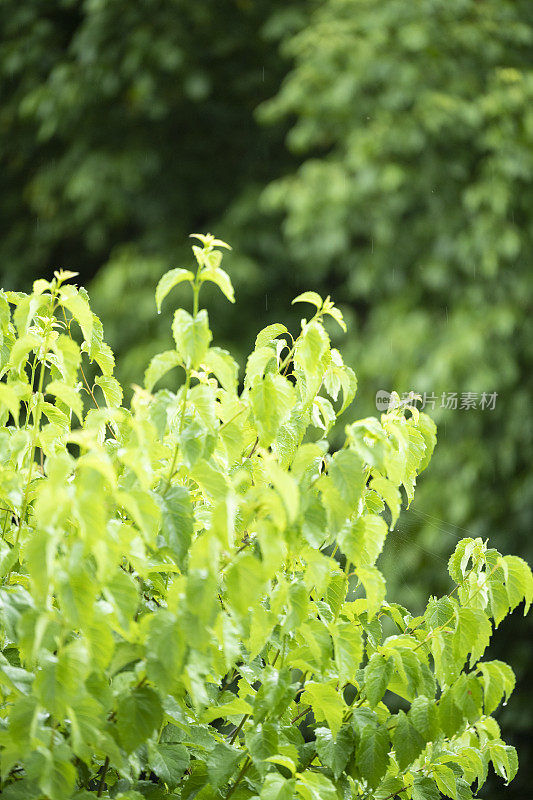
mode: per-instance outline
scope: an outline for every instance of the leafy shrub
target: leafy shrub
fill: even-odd
[[[130,409],[122,406],[122,388],[113,376],[114,360],[85,291],[67,283],[74,273],[56,272],[54,281],[35,281],[32,294],[8,292],[0,294],[1,354],[0,421],[2,529],[1,552],[1,792],[7,798],[62,800],[85,797],[210,799],[259,797],[264,800],[407,797],[416,800],[471,797],[471,784],[483,785],[490,762],[507,783],[518,768],[515,751],[501,740],[498,724],[490,715],[514,687],[513,671],[501,661],[481,661],[494,626],[525,598],[526,609],[533,597],[533,577],[521,558],[501,555],[479,539],[462,539],[448,564],[454,587],[447,597],[430,598],[423,616],[413,618],[405,608],[385,600],[385,580],[375,565],[388,531],[397,521],[403,496],[411,502],[417,476],[427,466],[435,443],[435,424],[415,408],[394,403],[380,419],[366,418],[347,426],[344,447],[330,455],[325,435],[356,394],[356,378],[331,344],[323,323],[328,316],[344,328],[343,318],[331,301],[308,291],[295,300],[315,307],[295,340],[282,324],[260,331],[240,390],[236,363],[228,352],[213,346],[207,311],[198,307],[202,283],[212,281],[233,302],[232,281],[220,266],[224,244],[207,234],[194,248],[197,270],[173,269],[162,278],[155,293],[158,309],[176,283],[188,282],[193,290],[193,314],[178,308],[172,325],[175,347],[154,357],[146,371],[144,388],[136,386]],[[179,366],[186,376],[178,391],[153,390],[160,379]]]

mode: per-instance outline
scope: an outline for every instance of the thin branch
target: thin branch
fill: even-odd
[[[305,709],[299,714],[294,718],[291,720],[291,724],[293,724],[306,714],[311,710],[311,706],[309,706]]]
[[[109,758],[110,757],[106,756],[102,770],[102,774],[101,775],[97,792],[97,798],[102,796],[105,783],[105,779],[106,775],[109,765]]]
[[[248,757],[245,761],[243,766],[240,771],[235,781],[231,787],[230,787],[226,796],[226,800],[230,798],[234,792],[252,763],[251,759]]]

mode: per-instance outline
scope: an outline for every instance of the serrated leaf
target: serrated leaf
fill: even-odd
[[[190,762],[190,757],[187,749],[183,744],[175,743],[158,743],[148,742],[148,762],[152,771],[168,785],[171,789],[177,787],[182,777]]]
[[[200,279],[202,282],[207,281],[214,283],[217,285],[228,300],[233,303],[235,302],[234,291],[230,277],[225,271],[219,267],[214,268],[208,268],[201,271],[200,275]]]
[[[211,752],[207,760],[207,768],[210,781],[214,788],[218,788],[224,785],[234,773],[239,763],[245,756],[244,752],[223,742],[219,742]]]
[[[261,800],[293,800],[296,780],[292,779],[286,779],[278,772],[270,772],[265,778],[262,784],[260,794]]]
[[[8,384],[0,381],[0,408],[4,405],[12,415],[16,425],[18,426],[19,420],[20,402],[24,399],[28,399],[31,392],[30,386],[18,381],[14,383]]]
[[[59,296],[61,304],[68,310],[79,325],[82,331],[84,339],[87,343],[91,342],[93,330],[93,315],[88,301],[73,285],[67,285],[60,289]]]
[[[511,668],[503,662],[495,660],[490,662],[480,663],[477,666],[483,677],[484,697],[484,709],[486,715],[490,715],[496,709],[503,697],[507,700],[514,688],[515,684],[515,677]]]
[[[126,752],[130,753],[136,749],[148,739],[154,731],[158,729],[162,721],[162,709],[158,693],[145,685],[132,690],[120,699],[117,705],[116,718],[116,723],[120,741]]]
[[[380,497],[386,502],[391,514],[391,518],[390,529],[393,529],[399,516],[401,504],[401,498],[399,490],[392,481],[385,477],[377,474],[372,480],[370,484],[370,488],[377,492]]]
[[[177,349],[187,367],[196,369],[204,359],[212,338],[207,313],[204,308],[193,318],[189,313],[182,309],[178,309],[174,315],[172,330]]]
[[[357,567],[372,567],[382,550],[387,533],[387,525],[381,517],[371,514],[366,514],[347,523],[340,533],[338,539],[340,548],[350,562]]]
[[[352,511],[356,510],[360,498],[365,484],[365,473],[363,467],[363,463],[358,455],[352,451],[348,450],[343,450],[334,454],[328,468],[328,473],[335,487],[344,501]]]
[[[489,741],[487,747],[495,770],[505,781],[507,785],[515,776],[518,769],[518,760],[515,748],[500,741]]]
[[[303,302],[312,304],[318,309],[322,308],[323,303],[322,298],[316,292],[310,291],[306,291],[293,299],[292,304]]]
[[[420,695],[414,699],[408,712],[408,716],[410,721],[426,742],[432,741],[437,737],[439,729],[439,723],[438,708],[434,699]]]
[[[182,363],[181,355],[176,350],[169,350],[155,355],[151,360],[149,365],[144,374],[144,384],[147,391],[151,392],[158,381],[171,370]]]
[[[325,683],[320,683],[311,681],[305,684],[305,692],[303,693],[301,702],[310,705],[317,722],[326,721],[332,732],[333,736],[337,735],[341,727],[344,709],[344,704],[342,698],[336,688],[336,681]]]
[[[285,325],[278,323],[274,323],[264,328],[256,337],[254,349],[256,350],[269,345],[279,336],[283,333],[287,333],[288,331]]]
[[[520,557],[507,555],[503,557],[502,561],[504,562],[507,573],[506,580],[506,586],[509,598],[510,608],[512,611],[523,600],[525,601],[524,608],[524,615],[526,615],[533,600],[533,576],[529,565]]]
[[[401,709],[396,716],[396,724],[392,736],[392,740],[399,767],[403,771],[409,767],[421,753],[425,745],[425,741],[404,712]]]
[[[345,768],[350,758],[354,748],[354,735],[351,727],[344,725],[339,731],[335,738],[329,728],[318,728],[315,730],[316,742],[316,749],[319,757],[323,764],[331,769],[336,781]]]
[[[76,414],[80,422],[82,421],[83,413],[83,402],[77,390],[73,386],[69,386],[61,381],[51,381],[46,387],[46,393],[54,395],[72,411]]]
[[[332,782],[323,774],[306,771],[300,774],[296,783],[296,792],[305,800],[338,800],[338,794]]]
[[[433,780],[427,776],[415,775],[413,783],[412,796],[412,800],[439,800],[440,797],[438,788]]]
[[[370,659],[364,670],[364,683],[366,695],[371,707],[376,706],[381,700],[386,690],[393,671],[393,663],[391,657],[387,658],[380,653],[374,653]]]
[[[354,679],[363,655],[363,647],[362,636],[360,628],[356,628],[352,623],[339,621],[332,630],[332,636],[334,647],[334,653],[335,663],[341,685]]]
[[[121,385],[115,377],[101,375],[95,377],[95,385],[99,386],[102,390],[107,406],[111,408],[120,406],[122,401],[123,393]]]
[[[163,496],[155,493],[153,495],[161,510],[161,529],[159,535],[160,543],[168,548],[177,566],[183,568],[186,556],[191,543],[193,532],[193,510],[189,492],[185,487],[177,485],[169,488]]]
[[[389,760],[389,753],[390,745],[389,736],[385,727],[381,726],[375,727],[372,724],[365,726],[361,734],[360,740],[356,748],[355,759],[358,769],[364,779],[368,782],[371,787],[375,787],[386,772]]]
[[[251,389],[250,396],[259,438],[259,444],[263,447],[268,447],[274,440],[282,423],[288,418],[295,401],[294,390],[289,381],[279,374],[267,373],[263,379],[256,380]]]
[[[371,620],[381,607],[386,595],[386,586],[384,577],[376,567],[368,567],[366,568],[357,568],[356,573],[359,580],[364,586],[366,594],[368,619]]]
[[[235,392],[237,387],[238,375],[238,365],[229,352],[217,347],[210,347],[204,359],[204,364],[216,377],[219,383],[226,391]]]
[[[163,301],[170,291],[177,285],[185,281],[194,282],[194,274],[189,270],[181,268],[175,268],[170,270],[161,277],[156,288],[155,296],[158,314],[161,312],[161,306]]]
[[[456,778],[455,774],[451,768],[442,764],[438,764],[431,767],[433,778],[440,792],[446,797],[456,800],[457,796],[457,791]]]
[[[325,310],[324,313],[330,316],[334,319],[344,332],[347,332],[347,327],[344,321],[342,313],[337,307],[334,306]]]

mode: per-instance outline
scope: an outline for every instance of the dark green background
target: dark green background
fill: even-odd
[[[219,342],[244,355],[261,325],[280,320],[297,327],[299,319],[289,300],[305,288],[333,295],[350,325],[347,337],[331,332],[357,373],[361,389],[351,417],[376,413],[374,395],[379,388],[435,393],[439,441],[430,469],[422,478],[412,510],[403,514],[380,562],[390,584],[389,595],[418,610],[429,594],[447,591],[446,561],[459,537],[486,536],[501,550],[533,560],[532,393],[533,339],[533,4],[527,0],[330,0],[276,4],[258,0],[193,3],[188,0],[4,0],[0,7],[0,282],[4,288],[26,288],[58,266],[79,271],[117,353],[120,378],[140,383],[148,357],[170,344],[169,323],[173,302],[190,302],[183,287],[156,317],[152,288],[166,268],[191,264],[188,233],[209,230],[234,245],[225,262],[236,286],[237,306],[230,306],[213,292],[204,295]],[[506,737],[518,747],[522,766],[508,790],[494,780],[482,792],[484,799],[529,797],[532,780],[530,622],[517,611],[496,633],[490,656],[510,661],[520,678],[516,695],[499,716]],[[439,408],[442,392],[498,392],[495,410]]]

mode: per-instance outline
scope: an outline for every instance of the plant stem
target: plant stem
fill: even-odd
[[[191,367],[187,367],[184,387],[184,391],[178,433],[178,437],[182,432],[184,424],[186,407],[191,378]],[[176,465],[179,449],[179,440],[175,446],[171,464],[167,478],[165,487],[163,491],[163,496],[167,493],[170,488],[172,479]],[[200,285],[199,282],[199,270],[198,270],[192,287],[193,291],[193,319],[197,317],[198,311]]]
[[[230,787],[226,796],[226,800],[228,800],[232,795],[248,769],[251,765],[252,761],[248,756],[244,763],[244,764],[231,787]]]
[[[308,713],[311,709],[311,706],[309,706],[305,709],[299,714],[291,720],[291,724],[293,724]]]
[[[97,797],[101,797],[104,789],[105,781],[106,774],[109,766],[109,758],[110,757],[106,756],[103,767],[97,792]]]
[[[249,717],[250,716],[249,714],[245,714],[241,720],[239,724],[235,730],[230,740],[230,745],[233,745],[243,727],[243,726]]]
[[[30,487],[33,474],[33,468],[40,422],[42,411],[42,394],[46,369],[46,357],[48,353],[48,345],[52,324],[53,315],[55,307],[55,293],[50,295],[50,314],[46,324],[44,345],[42,358],[40,362],[40,372],[36,403],[33,413],[33,433],[30,451],[30,455],[29,472],[24,494],[19,523],[15,540],[15,547],[19,542],[20,532],[26,512],[28,504]]]

